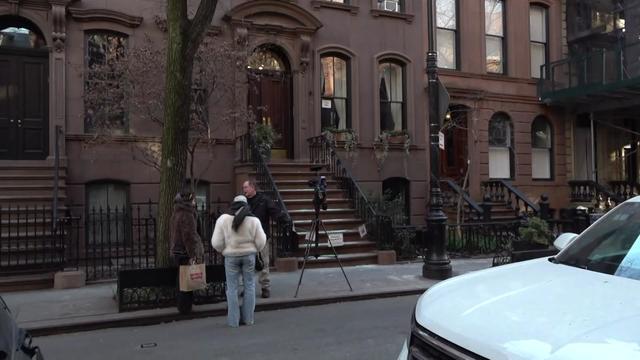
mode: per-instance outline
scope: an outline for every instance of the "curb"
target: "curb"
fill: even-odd
[[[163,323],[212,317],[225,316],[228,312],[226,308],[213,309],[200,311],[195,311],[190,314],[184,315],[178,313],[143,315],[145,316],[135,316],[123,319],[110,319],[76,323],[25,328],[33,337],[38,337],[115,328],[156,325]],[[422,294],[429,287],[370,293],[350,294],[331,297],[313,298],[285,300],[256,304],[256,312],[279,310],[310,306],[314,306],[345,302],[349,302],[407,296]]]

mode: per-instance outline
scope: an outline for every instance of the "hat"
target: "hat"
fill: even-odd
[[[234,198],[233,202],[239,202],[248,203],[247,198],[243,195],[239,195]]]

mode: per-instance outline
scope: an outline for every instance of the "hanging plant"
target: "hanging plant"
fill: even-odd
[[[323,130],[323,136],[337,147],[342,147],[347,153],[349,157],[353,152],[357,151],[358,139],[357,135],[353,129],[339,129],[331,127],[328,127]]]

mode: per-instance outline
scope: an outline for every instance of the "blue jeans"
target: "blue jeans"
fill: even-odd
[[[255,299],[256,299],[255,290],[255,280],[254,276],[255,266],[255,254],[241,256],[229,256],[225,257],[226,292],[228,309],[228,314],[227,321],[229,326],[234,327],[238,327],[241,319],[247,325],[253,325],[254,321]],[[240,310],[238,295],[239,280],[241,275],[242,276],[244,285],[244,291],[242,307]]]

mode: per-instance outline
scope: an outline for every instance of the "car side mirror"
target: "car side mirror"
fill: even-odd
[[[557,237],[553,244],[555,248],[561,251],[562,250],[573,240],[578,236],[578,234],[572,233],[563,233]]]

